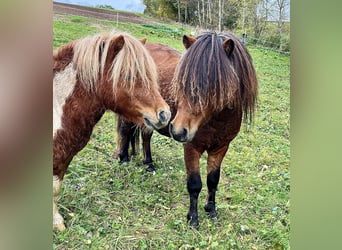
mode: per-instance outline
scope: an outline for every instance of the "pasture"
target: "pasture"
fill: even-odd
[[[204,209],[206,190],[206,158],[201,159],[203,188],[199,198],[200,227],[198,231],[189,228],[186,222],[186,214],[188,210],[188,194],[186,188],[186,175],[183,161],[182,144],[155,132],[152,138],[152,151],[157,171],[153,174],[145,171],[141,154],[134,157],[129,164],[120,165],[112,156],[116,146],[115,115],[111,112],[107,112],[96,126],[88,144],[72,161],[65,176],[59,202],[59,210],[65,220],[67,228],[64,232],[53,231],[53,249],[289,249],[289,232],[290,228],[289,209],[290,175],[289,171],[290,153],[290,136],[289,132],[290,116],[290,56],[249,46],[259,80],[259,98],[253,126],[247,128],[244,124],[236,139],[232,141],[230,148],[222,164],[221,177],[216,197],[218,216],[216,220],[207,219]],[[158,42],[167,44],[181,52],[184,51],[181,39],[183,34],[189,34],[190,30],[168,25],[146,25],[127,23],[115,23],[76,16],[54,15],[53,32],[54,48],[83,36],[113,29],[127,32],[139,38],[147,37],[148,42]]]

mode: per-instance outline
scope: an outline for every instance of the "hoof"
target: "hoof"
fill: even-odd
[[[123,160],[119,161],[119,164],[124,164],[130,162],[127,160]]]
[[[190,216],[188,213],[187,217],[188,223],[190,227],[197,230],[199,229],[199,225],[198,216]]]
[[[121,156],[120,154],[119,159],[119,164],[128,163],[129,162],[129,158],[126,156]]]
[[[204,207],[204,208],[208,215],[210,219],[214,219],[217,218],[217,214],[214,203],[212,202],[208,202]]]
[[[57,213],[53,215],[53,229],[58,229],[56,230],[62,231],[66,229],[66,226],[65,228],[63,217],[58,213]]]
[[[190,220],[189,222],[189,226],[194,229],[197,230],[199,230],[199,224],[198,220]]]
[[[54,231],[55,229],[59,231],[64,231],[66,228],[63,222],[62,224],[54,225],[53,226]]]
[[[151,163],[149,163],[147,169],[146,167],[146,171],[151,172],[155,172],[156,171],[154,165]]]

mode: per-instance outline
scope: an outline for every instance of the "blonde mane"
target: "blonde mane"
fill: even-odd
[[[152,58],[141,41],[126,33],[103,33],[77,40],[74,44],[74,55],[73,60],[78,76],[81,81],[89,91],[95,91],[98,84],[99,77],[103,77],[107,74],[108,79],[113,81],[113,89],[114,93],[119,83],[122,86],[131,90],[133,89],[137,80],[140,80],[143,86],[146,90],[150,90],[152,86],[156,88],[157,86],[157,71],[156,66]],[[104,72],[108,50],[112,40],[121,35],[124,37],[124,46],[114,58],[109,67],[109,72]]]

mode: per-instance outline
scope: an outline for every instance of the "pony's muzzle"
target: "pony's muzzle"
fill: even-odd
[[[170,122],[169,128],[169,132],[172,138],[180,142],[185,142],[189,141],[189,129],[184,127],[179,129],[175,129],[174,125],[171,123]]]
[[[146,126],[151,129],[160,129],[166,126],[170,120],[171,116],[171,114],[169,110],[160,110],[156,113],[156,117],[154,116],[144,115],[144,121]],[[156,118],[151,118],[154,117]]]

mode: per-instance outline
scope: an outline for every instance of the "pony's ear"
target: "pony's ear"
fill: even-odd
[[[118,36],[118,37],[110,41],[110,43],[108,49],[106,61],[108,62],[112,62],[113,61],[115,57],[123,47],[125,42],[124,39],[125,38],[121,35]]]
[[[196,38],[189,36],[184,35],[183,38],[183,44],[186,49],[188,49],[196,40]]]
[[[223,43],[223,47],[228,57],[230,57],[232,55],[235,45],[233,41],[234,40],[227,38],[229,39],[226,39]]]
[[[144,38],[140,39],[140,40],[143,45],[145,45],[145,44],[147,40],[147,38]]]

